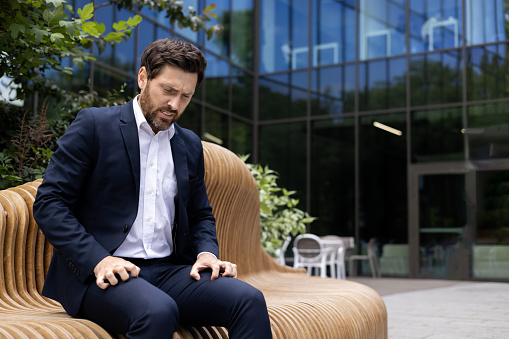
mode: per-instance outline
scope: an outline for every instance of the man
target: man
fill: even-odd
[[[236,279],[237,269],[235,265],[218,259],[219,253],[215,230],[215,222],[205,189],[202,143],[195,134],[175,124],[204,78],[206,61],[202,53],[190,43],[171,38],[149,43],[141,58],[141,67],[138,74],[138,85],[142,93],[124,106],[83,109],[58,143],[58,149],[53,155],[34,204],[34,218],[55,250],[42,294],[59,301],[70,315],[89,319],[114,332],[125,334],[127,338],[172,338],[178,326],[225,326],[231,338],[271,338],[270,324],[264,298],[260,291]]]

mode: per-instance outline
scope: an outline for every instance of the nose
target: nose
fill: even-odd
[[[173,110],[179,111],[180,101],[180,97],[178,96],[173,96],[175,97],[170,98],[167,103],[169,107]]]

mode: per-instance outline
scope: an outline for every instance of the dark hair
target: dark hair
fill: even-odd
[[[205,70],[207,66],[207,62],[202,52],[192,44],[182,39],[166,38],[151,43],[146,47],[141,57],[140,67],[145,67],[148,75],[148,80],[155,78],[161,72],[165,65],[173,65],[188,73],[197,73],[198,77],[196,87],[198,89],[204,78]]]

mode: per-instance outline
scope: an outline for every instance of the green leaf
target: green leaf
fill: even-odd
[[[99,24],[96,22],[87,22],[82,25],[83,32],[84,31],[90,34],[90,35],[97,36],[99,35],[99,31],[98,29]]]
[[[84,21],[91,19],[93,16],[93,9],[94,11],[93,3],[89,3],[82,8],[84,9],[78,9],[78,14],[80,18]]]
[[[64,35],[60,33],[52,33],[50,37],[51,42],[55,43],[58,47],[61,47],[63,43],[62,44],[62,39],[64,39]]]
[[[43,20],[49,24],[52,25],[59,23],[60,20],[64,14],[63,10],[63,6],[59,6],[58,8],[57,6],[53,12],[50,8],[45,9],[43,13]]]
[[[59,23],[59,24],[61,27],[65,27],[66,32],[71,36],[74,36],[78,30],[78,29],[77,25],[73,22],[61,20]]]
[[[19,33],[25,33],[25,25],[17,24],[18,23],[13,23],[9,26],[9,30],[11,31],[11,37],[14,39],[16,39]]]
[[[122,31],[127,29],[127,22],[125,21],[119,21],[118,23],[114,23],[113,26],[113,28],[117,31]]]
[[[30,31],[31,34],[34,34],[36,42],[37,43],[41,43],[44,38],[44,37],[48,35],[49,33],[48,31],[33,27]]]
[[[46,3],[51,3],[55,6],[53,7],[58,7],[65,3],[67,1],[65,0],[46,0]]]

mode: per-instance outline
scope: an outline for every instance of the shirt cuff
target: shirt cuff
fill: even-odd
[[[200,255],[207,253],[213,255],[217,260],[217,258],[214,253],[203,251],[205,252],[201,252],[197,255],[197,259]]]

